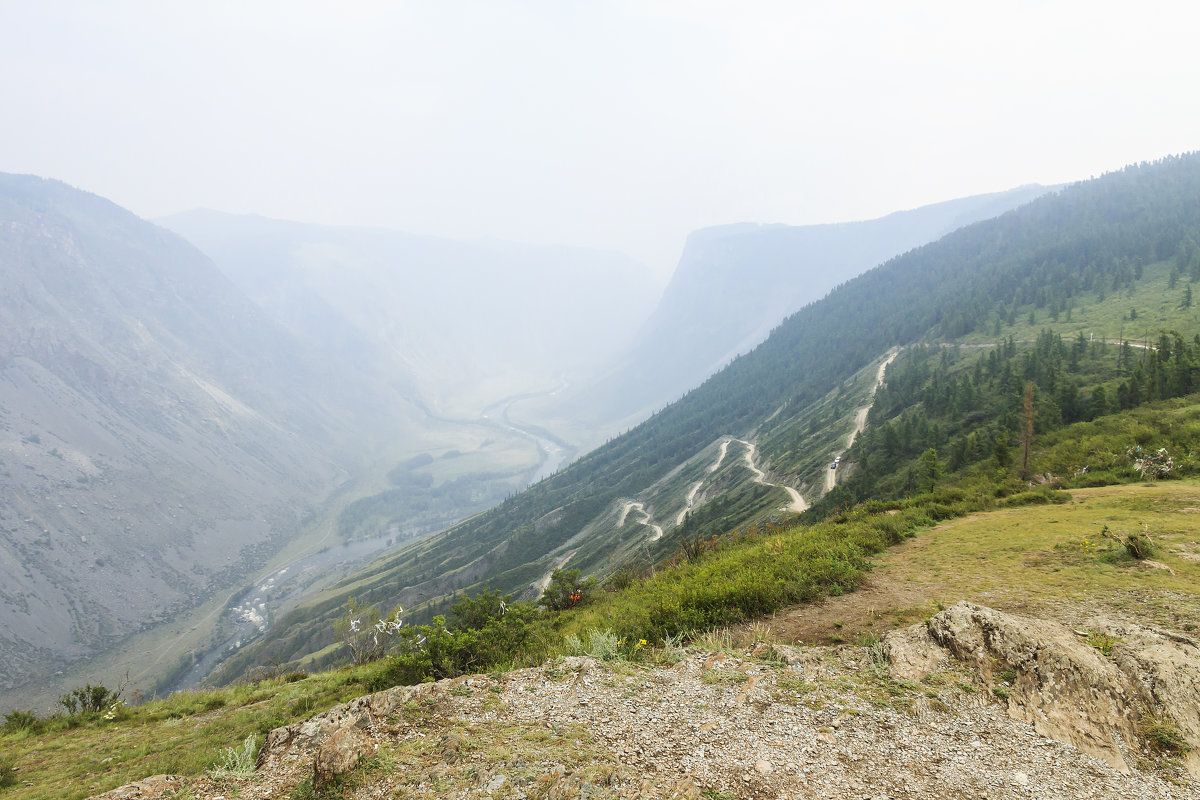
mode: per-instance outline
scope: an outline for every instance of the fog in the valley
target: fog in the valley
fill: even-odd
[[[1200,134],[1193,38],[1200,12],[1175,4],[1007,4],[1001,10],[958,3],[492,2],[49,2],[0,4],[0,278],[0,703],[44,703],[71,686],[122,675],[147,694],[189,685],[364,558],[395,550],[496,505],[665,406],[765,338],[784,318],[876,264],[1088,176],[1196,147]]]

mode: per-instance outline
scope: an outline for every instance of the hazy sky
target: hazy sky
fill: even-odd
[[[690,229],[735,221],[810,223],[863,219],[940,200],[1024,184],[1072,181],[1142,160],[1200,148],[1200,12],[1193,3],[1007,2],[600,2],[489,0],[484,2],[114,1],[0,0],[0,170],[55,177],[112,199],[146,218],[200,206],[323,223],[380,225],[419,233],[575,244],[623,250],[666,275]]]

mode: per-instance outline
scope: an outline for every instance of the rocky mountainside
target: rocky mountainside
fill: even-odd
[[[160,797],[185,791],[196,798],[308,796],[336,790],[344,797],[673,798],[787,797],[792,798],[1098,797],[1105,798],[1192,798],[1199,788],[1200,642],[1127,623],[1099,622],[1091,636],[1110,635],[1116,643],[1102,650],[1063,626],[961,603],[871,646],[806,647],[772,643],[766,625],[745,641],[708,641],[708,648],[667,649],[655,665],[575,656],[504,674],[477,675],[377,692],[268,734],[253,771],[222,778],[153,778],[101,795],[108,800]],[[1175,761],[1160,735],[1170,729],[1185,760]]]
[[[371,442],[410,428],[423,415],[398,392],[339,363],[313,360],[301,342],[268,318],[190,244],[96,196],[32,176],[2,175],[0,179],[0,425],[0,690],[7,692],[201,603],[278,547],[309,507],[369,457]]]

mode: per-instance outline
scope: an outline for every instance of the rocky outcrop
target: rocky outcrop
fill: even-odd
[[[422,684],[416,686],[396,687],[361,697],[333,708],[308,720],[274,729],[269,732],[257,758],[256,770],[271,769],[298,759],[313,757],[333,734],[353,728],[370,731],[379,719],[383,719],[408,703],[418,701],[435,691],[435,684]],[[343,733],[341,738],[345,739],[350,735]]]
[[[1147,706],[1146,711],[1170,719],[1189,748],[1181,757],[1191,775],[1200,777],[1200,642],[1193,638],[1168,632],[1154,631],[1141,627],[1108,622],[1097,627],[1115,640],[1110,656],[1121,671],[1135,681]]]
[[[163,775],[159,774],[144,779],[118,788],[92,798],[90,800],[155,800],[177,793],[184,784],[185,778],[179,776]]]
[[[313,786],[316,793],[322,793],[341,776],[355,767],[362,755],[371,749],[371,741],[353,724],[347,723],[333,731],[319,746],[314,759]]]
[[[1179,742],[1186,745],[1185,765],[1193,775],[1200,775],[1200,652],[1194,639],[1135,626],[1096,621],[1092,641],[1102,635],[1103,649],[1088,643],[1087,634],[1053,623],[1007,614],[963,601],[933,617],[926,623],[888,634],[883,645],[894,678],[914,681],[933,673],[949,656],[970,666],[1005,704],[1010,717],[1031,722],[1038,734],[1061,741],[1103,759],[1122,772],[1130,772],[1139,749],[1156,744],[1145,739],[1146,720],[1154,720],[1179,735]]]

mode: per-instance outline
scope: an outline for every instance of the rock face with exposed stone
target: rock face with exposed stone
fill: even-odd
[[[328,787],[336,783],[337,779],[354,768],[362,756],[371,749],[371,743],[366,735],[352,724],[345,724],[333,731],[318,747],[314,760],[313,783],[314,790],[318,793],[324,792]]]
[[[1009,716],[1029,722],[1039,734],[1066,743],[1102,759],[1123,772],[1130,773],[1142,738],[1143,719],[1158,718],[1177,728],[1190,750],[1184,754],[1185,765],[1194,776],[1200,776],[1200,666],[1200,646],[1188,637],[1098,619],[1092,633],[1093,641],[1103,641],[1109,654],[1088,643],[1088,635],[1054,623],[1007,614],[963,601],[931,618],[927,623],[889,634],[883,641],[891,672],[896,679],[919,680],[934,672],[947,655],[972,667],[1005,703]]]

